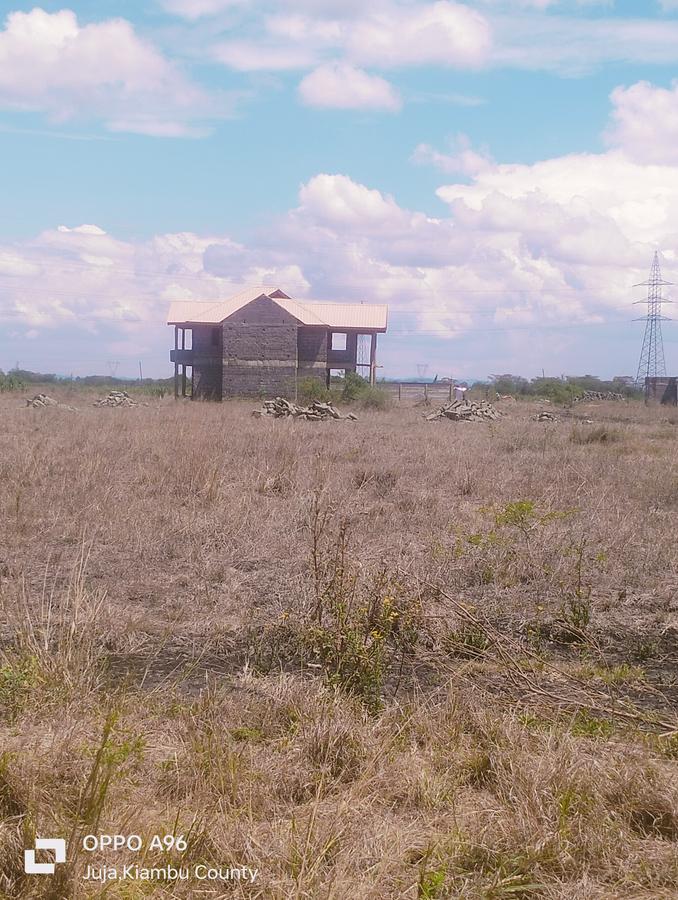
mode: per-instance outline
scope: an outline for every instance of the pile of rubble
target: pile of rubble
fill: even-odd
[[[39,393],[32,398],[26,400],[26,406],[34,408],[56,407],[60,405],[56,400],[43,393]]]
[[[542,411],[533,417],[534,420],[540,422],[549,422],[554,423],[558,421],[557,417],[552,413],[546,411]]]
[[[433,421],[445,418],[455,421],[470,421],[474,422],[496,420],[500,417],[500,413],[487,401],[476,402],[466,399],[453,401],[443,405],[435,412],[425,417],[427,421]]]
[[[31,408],[40,409],[50,407],[66,409],[72,411],[77,411],[75,407],[70,406],[60,403],[42,392],[29,399],[26,400],[26,406]]]
[[[291,417],[309,420],[344,419],[357,420],[357,415],[350,413],[343,417],[330,403],[315,401],[308,407],[300,406],[280,397],[274,399],[263,401],[263,408],[259,410],[254,410],[252,415],[258,417],[270,416],[278,418],[285,417]]]
[[[587,390],[581,395],[574,398],[574,402],[603,401],[623,401],[626,399],[623,394],[610,391],[604,392],[591,390]]]
[[[138,406],[137,402],[124,391],[111,390],[107,396],[98,400],[93,404],[96,406],[119,407],[123,406],[128,407]]]

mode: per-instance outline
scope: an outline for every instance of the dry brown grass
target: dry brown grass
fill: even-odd
[[[673,898],[678,880],[677,590],[678,426],[665,411],[632,404],[583,407],[553,426],[533,422],[534,405],[506,404],[506,417],[493,425],[426,423],[415,409],[362,412],[359,422],[260,421],[249,417],[250,404],[176,404],[167,400],[136,409],[95,409],[63,392],[81,411],[20,409],[16,396],[0,396],[0,893],[12,898],[199,897],[204,887],[194,882],[85,884],[79,877],[86,863],[140,862],[133,854],[86,854],[80,847],[84,833],[187,834],[188,846],[174,861],[245,865],[260,869],[255,885],[225,885],[212,896],[284,898]],[[21,849],[34,833],[69,837],[69,862],[54,879],[22,876]],[[147,865],[165,859],[158,851],[139,854]]]

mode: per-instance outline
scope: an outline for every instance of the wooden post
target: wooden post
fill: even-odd
[[[449,389],[449,401],[451,402],[453,398],[453,384],[454,383],[450,382]]]
[[[174,371],[174,397],[176,401],[178,398],[178,368],[177,353],[179,348],[178,343],[178,325],[175,325],[175,337],[174,348],[175,352]]]
[[[186,397],[186,383],[187,385],[186,376],[186,365],[182,363],[182,397]]]
[[[373,387],[376,383],[376,352],[377,336],[375,332],[371,333],[370,354],[370,383]]]
[[[400,382],[398,384],[398,397],[399,403],[401,400],[401,390],[402,386]]]
[[[428,400],[428,396],[427,383],[424,383],[424,399],[427,400]]]

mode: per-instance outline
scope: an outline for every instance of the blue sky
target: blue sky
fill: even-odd
[[[171,298],[222,298],[251,282],[277,283],[293,295],[315,299],[389,302],[391,327],[379,346],[384,375],[407,375],[426,363],[429,374],[482,377],[491,372],[635,374],[641,339],[632,285],[645,279],[654,249],[661,250],[666,278],[678,278],[678,2],[506,0],[413,0],[258,2],[254,0],[99,0],[79,3],[0,3],[0,198],[0,369],[14,365],[63,373],[107,372],[115,360],[119,374],[136,375],[140,358],[148,375],[169,374],[166,308]],[[667,365],[678,369],[676,326],[665,328]]]

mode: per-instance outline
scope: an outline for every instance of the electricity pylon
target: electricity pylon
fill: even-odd
[[[636,379],[636,385],[645,385],[645,378],[664,377],[666,373],[661,322],[669,320],[661,313],[662,303],[671,302],[662,296],[661,288],[672,283],[662,280],[658,252],[655,251],[650,273],[649,280],[634,286],[648,286],[647,300],[634,301],[638,303],[647,303],[647,315],[635,321],[646,321],[642,347]]]

